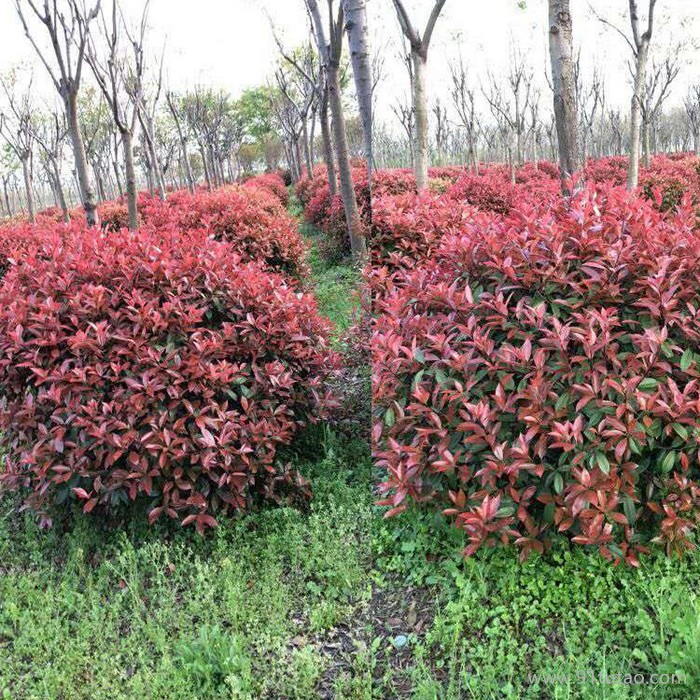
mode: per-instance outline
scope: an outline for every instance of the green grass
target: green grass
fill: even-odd
[[[316,244],[322,233],[314,226],[303,221],[301,205],[292,193],[289,207],[290,213],[298,218],[300,231],[310,245],[308,262],[311,270],[311,285],[317,298],[320,312],[332,321],[335,330],[334,337],[337,338],[350,327],[359,304],[358,290],[359,276],[357,269],[348,261],[338,264],[329,264],[319,254]]]
[[[371,518],[366,447],[337,445],[330,439],[319,462],[301,465],[314,484],[315,494],[308,513],[289,508],[267,510],[226,522],[202,539],[187,530],[150,529],[139,519],[123,531],[101,531],[89,517],[77,516],[67,530],[40,531],[29,516],[20,515],[5,501],[0,522],[0,697],[91,700],[121,698],[317,698],[315,688],[353,682],[354,658],[330,651],[336,628],[346,625],[351,643],[361,644],[365,630],[360,621],[369,596],[369,531]]]
[[[422,612],[428,623],[417,633],[406,623],[400,633],[408,639],[405,648],[397,650],[390,634],[380,639],[378,646],[387,658],[375,683],[381,697],[396,697],[397,689],[409,687],[415,700],[455,700],[466,698],[485,700],[554,698],[559,699],[700,698],[700,601],[696,584],[700,578],[700,555],[691,555],[682,560],[670,559],[658,552],[644,559],[640,570],[611,566],[596,554],[572,549],[560,541],[546,556],[537,556],[520,565],[514,550],[487,550],[466,561],[459,556],[460,536],[440,518],[413,512],[375,527],[376,580],[379,587],[390,591],[398,586],[404,600],[420,591],[429,602]],[[684,674],[685,683],[652,686],[617,683],[617,673],[623,674]],[[568,674],[550,685],[545,681],[545,674]],[[591,671],[598,683],[590,683]]]

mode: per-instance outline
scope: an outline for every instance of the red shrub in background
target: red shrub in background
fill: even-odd
[[[667,211],[678,206],[685,195],[694,203],[700,205],[700,162],[695,156],[678,157],[672,159],[665,156],[656,156],[653,160],[650,167],[641,169],[639,185],[644,196],[654,201],[660,210]],[[684,154],[674,154],[679,156]]]
[[[598,183],[605,183],[617,185],[624,185],[627,180],[627,172],[629,159],[625,156],[608,156],[596,159],[589,159],[584,170],[585,178],[588,181]]]
[[[128,209],[126,204],[117,200],[113,200],[100,203],[97,209],[100,225],[105,229],[109,231],[117,231],[128,226]]]
[[[482,210],[502,214],[508,214],[514,206],[515,198],[515,189],[503,175],[492,171],[477,176],[471,173],[466,173],[448,190],[447,194],[450,198],[470,204]]]
[[[444,239],[435,259],[404,275],[401,286],[385,275],[388,293],[375,297],[376,317],[373,341],[374,436],[377,465],[385,471],[382,503],[398,514],[411,501],[434,504],[453,516],[468,538],[467,554],[497,542],[514,542],[525,557],[531,550],[542,551],[553,531],[565,533],[576,544],[595,546],[606,557],[635,565],[650,540],[676,552],[693,546],[700,511],[700,243],[692,210],[687,206],[666,217],[622,188],[587,188],[570,203],[527,208],[503,219],[492,217]]]
[[[142,219],[145,225],[159,230],[173,226],[183,232],[199,230],[206,231],[218,239],[230,243],[235,251],[246,261],[259,260],[271,269],[299,277],[306,273],[305,259],[306,247],[293,218],[288,215],[278,197],[269,190],[252,185],[245,187],[235,186],[225,187],[209,192],[199,192],[193,195],[186,191],[172,193],[165,202],[153,198],[143,202],[140,208]]]
[[[229,245],[211,240],[205,235],[87,231],[63,241],[53,238],[7,272],[0,293],[0,420],[8,453],[0,481],[5,488],[27,492],[26,504],[45,515],[52,506],[78,500],[86,511],[110,512],[136,498],[148,502],[151,523],[162,514],[201,529],[214,525],[217,512],[244,508],[255,498],[275,498],[283,490],[305,490],[298,476],[274,465],[278,446],[290,443],[301,426],[318,418],[327,399],[324,382],[334,372],[335,358],[327,342],[327,323],[318,316],[312,296],[300,294],[281,277],[240,261]]]
[[[251,187],[267,191],[274,195],[285,208],[289,202],[289,193],[282,177],[277,173],[268,173],[253,177],[245,182],[243,186]]]
[[[444,235],[462,230],[465,222],[473,220],[479,213],[474,207],[455,201],[448,197],[437,197],[428,194],[419,195],[412,193],[398,196],[381,196],[375,199],[373,209],[373,223],[370,244],[374,264],[379,265],[389,262],[390,253],[394,263],[399,259],[403,264],[418,263],[432,256]]]

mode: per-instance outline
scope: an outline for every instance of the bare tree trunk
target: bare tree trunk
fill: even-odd
[[[53,164],[53,178],[55,185],[55,189],[59,205],[63,214],[63,219],[66,223],[70,221],[69,211],[66,200],[65,193],[61,180],[60,171],[58,163],[54,161]]]
[[[78,182],[83,205],[88,225],[92,227],[96,226],[98,221],[94,191],[92,186],[85,147],[77,113],[77,94],[69,94],[65,100],[65,105],[68,129],[74,153],[76,178]]]
[[[629,190],[637,188],[639,179],[639,166],[641,127],[641,115],[642,101],[646,84],[646,74],[650,43],[652,35],[654,11],[656,0],[649,0],[649,6],[646,32],[640,34],[637,0],[629,0],[630,16],[635,52],[635,69],[633,94],[631,102],[630,137],[630,153],[627,185]]]
[[[181,163],[183,167],[188,189],[192,193],[194,193],[194,179],[187,151],[187,145],[182,128],[179,116],[171,94],[167,93],[165,97],[174,120],[178,134],[179,143],[181,151]]]
[[[572,22],[568,0],[549,0],[549,43],[552,72],[553,101],[558,139],[560,173],[562,194],[570,195],[570,178],[580,171],[579,141],[573,49]]]
[[[641,132],[641,101],[644,89],[648,51],[648,44],[645,44],[638,54],[636,62],[636,68],[634,82],[634,89],[631,103],[630,136],[630,150],[627,189],[633,189],[638,186],[639,176],[639,167]]]
[[[124,161],[126,181],[126,191],[128,214],[128,224],[129,230],[136,230],[138,226],[137,194],[136,183],[136,178],[133,154],[133,135],[128,131],[122,132],[122,142],[124,154]]]
[[[413,103],[415,118],[415,137],[414,170],[418,191],[426,189],[428,185],[428,160],[429,156],[428,129],[428,111],[426,77],[428,52],[434,28],[438,18],[447,0],[435,0],[425,31],[421,36],[411,22],[402,0],[393,0],[394,5],[401,28],[410,45],[411,53],[411,63],[413,68],[412,83]]]
[[[413,64],[413,104],[415,119],[415,137],[414,170],[418,192],[425,190],[428,186],[429,146],[429,134],[428,111],[426,79],[427,67],[427,61],[426,57],[413,50],[411,56]]]
[[[642,158],[643,166],[647,169],[650,165],[651,156],[650,151],[650,124],[648,119],[642,118]]]
[[[335,162],[331,137],[331,131],[329,115],[329,102],[328,87],[326,83],[323,90],[323,94],[321,99],[320,118],[321,129],[324,157],[327,169],[327,175],[331,196],[337,195],[337,183],[335,166]]]
[[[200,149],[200,154],[202,159],[202,163],[206,186],[209,191],[213,189],[211,177],[204,146],[201,142],[199,145]]]
[[[332,113],[333,132],[337,157],[341,192],[350,239],[351,249],[356,259],[363,259],[366,255],[366,244],[363,234],[354,188],[348,148],[346,130],[341,97],[341,92],[337,65],[331,65],[328,70],[329,92],[329,100]]]
[[[343,0],[346,22],[345,26],[353,69],[353,73],[364,140],[365,157],[367,162],[368,179],[370,191],[370,215],[371,211],[372,169],[373,164],[372,141],[372,102],[373,84],[367,15],[367,0]]]
[[[119,196],[122,196],[124,192],[123,183],[122,185],[120,170],[118,162],[113,159],[112,164],[117,184],[117,187],[119,192]]]
[[[29,218],[33,224],[36,220],[32,179],[31,166],[29,161],[29,157],[23,157],[21,160],[26,197],[27,207]]]

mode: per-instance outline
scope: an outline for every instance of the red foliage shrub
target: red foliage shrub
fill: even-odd
[[[584,170],[585,180],[597,183],[606,183],[616,185],[622,185],[626,183],[628,166],[629,159],[625,156],[610,156],[596,159],[589,159]]]
[[[117,231],[128,226],[128,209],[126,204],[116,200],[101,202],[97,210],[101,226],[108,231]]]
[[[531,206],[502,219],[486,219],[444,239],[435,259],[404,275],[401,286],[385,275],[388,292],[375,298],[376,316],[373,342],[374,436],[377,465],[387,474],[381,489],[390,515],[404,510],[410,501],[435,504],[453,516],[468,538],[467,556],[485,544],[514,542],[524,557],[532,550],[542,551],[554,531],[567,534],[575,544],[596,546],[604,557],[634,564],[651,540],[677,552],[692,546],[700,517],[700,247],[693,211],[686,207],[666,216],[622,188],[587,188],[567,204]]]
[[[174,193],[164,202],[154,199],[145,200],[140,208],[144,224],[159,229],[174,226],[183,232],[198,230],[206,231],[218,239],[230,243],[235,251],[246,261],[261,261],[272,270],[284,272],[299,277],[306,273],[305,257],[306,248],[295,222],[286,212],[278,197],[270,191],[253,186],[247,187],[232,186],[218,189],[211,192],[198,192],[194,195],[184,191]]]
[[[479,175],[468,173],[464,175],[448,190],[447,194],[450,198],[470,204],[482,210],[502,214],[508,214],[513,207],[515,199],[513,187],[504,176],[492,171]]]
[[[327,323],[318,316],[313,299],[288,284],[284,277],[241,262],[228,244],[212,241],[207,235],[89,230],[62,241],[54,238],[7,272],[0,293],[0,420],[8,453],[0,484],[27,493],[26,504],[47,517],[52,506],[78,500],[86,511],[111,512],[136,498],[148,504],[150,522],[163,515],[196,525],[199,531],[216,524],[216,513],[245,508],[254,499],[274,498],[285,490],[305,490],[298,476],[274,464],[278,447],[290,443],[301,426],[320,417],[327,395],[324,383],[334,371],[335,357],[327,342]]]
[[[700,204],[700,172],[698,168],[700,161],[694,156],[671,159],[665,156],[655,156],[649,168],[642,168],[639,185],[644,196],[654,201],[657,207],[663,212],[677,207],[685,195],[695,204]]]
[[[282,177],[277,173],[266,173],[249,179],[245,182],[245,186],[260,189],[268,192],[274,195],[285,208],[289,204],[289,194]]]
[[[398,257],[404,265],[410,262],[420,262],[433,255],[443,235],[462,230],[465,222],[474,219],[479,213],[474,207],[453,200],[447,197],[436,197],[428,194],[420,195],[413,193],[397,196],[381,196],[375,199],[373,207],[373,224],[370,242],[374,265],[389,263],[395,265]]]

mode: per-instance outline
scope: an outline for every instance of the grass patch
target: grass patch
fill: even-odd
[[[101,531],[89,517],[77,516],[66,530],[39,531],[31,517],[18,514],[6,500],[0,518],[0,697],[17,699],[212,698],[300,698],[335,697],[335,686],[355,680],[354,645],[364,646],[363,612],[369,598],[370,521],[369,468],[364,445],[336,446],[330,438],[323,458],[316,463],[300,465],[314,483],[315,495],[308,514],[289,508],[267,510],[224,522],[212,533],[201,539],[189,530],[150,529],[139,519],[120,531]],[[334,646],[339,628],[343,629],[343,646]],[[349,692],[345,698],[368,697]]]
[[[700,559],[697,553],[682,560],[667,558],[659,551],[644,559],[640,570],[611,566],[596,554],[571,549],[564,541],[557,543],[551,552],[519,564],[514,550],[487,550],[466,561],[459,556],[459,534],[439,517],[412,512],[375,526],[376,590],[388,592],[389,614],[402,625],[378,625],[375,631],[377,655],[381,662],[374,676],[381,697],[410,697],[422,700],[579,698],[583,700],[603,698],[693,698],[700,696],[700,599],[697,593]],[[683,674],[672,684],[625,683],[625,674],[651,680],[651,674]],[[414,601],[413,615],[400,601]]]
[[[318,301],[318,306],[321,313],[332,321],[335,329],[335,339],[341,335],[352,325],[354,315],[359,306],[358,288],[360,281],[360,275],[350,260],[337,264],[329,264],[318,254],[317,240],[324,234],[313,225],[303,221],[303,209],[292,191],[290,195],[289,213],[297,218],[302,235],[311,244],[308,261],[311,270],[311,284]]]

